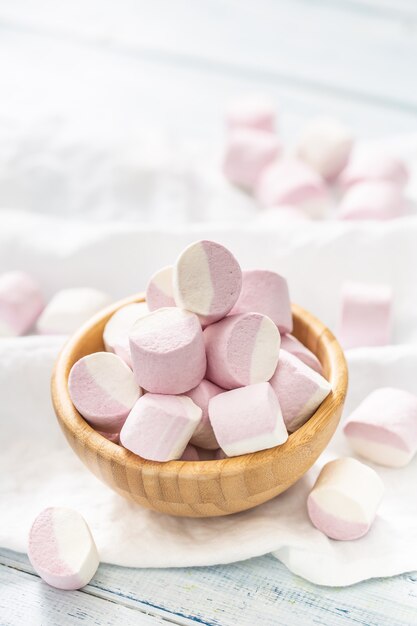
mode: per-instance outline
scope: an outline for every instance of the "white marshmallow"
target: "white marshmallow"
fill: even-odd
[[[127,363],[131,367],[132,363],[131,358],[129,340],[129,334],[134,324],[139,318],[143,317],[149,313],[148,305],[144,302],[134,303],[125,306],[116,311],[106,324],[103,333],[103,340],[106,350],[115,353]]]
[[[47,305],[38,319],[37,326],[38,331],[42,334],[70,334],[74,332],[92,316],[111,303],[111,298],[106,294],[96,289],[90,288],[71,288],[61,290],[55,294]]]
[[[332,180],[337,177],[342,170],[347,164],[353,144],[353,137],[351,131],[345,126],[337,120],[325,117],[320,117],[311,121],[304,129],[299,140],[297,148],[297,154],[300,159],[304,161],[324,178],[328,180]]]

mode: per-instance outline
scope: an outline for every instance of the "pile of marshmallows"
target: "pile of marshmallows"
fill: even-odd
[[[229,181],[253,194],[261,207],[279,209],[276,214],[295,219],[322,218],[336,197],[341,196],[335,216],[341,219],[367,219],[384,220],[403,216],[408,210],[404,191],[409,175],[404,162],[387,152],[376,150],[365,152],[354,151],[354,139],[351,130],[335,119],[324,117],[313,119],[302,131],[292,151],[285,151],[282,142],[275,132],[276,114],[274,103],[262,96],[251,96],[237,100],[231,104],[226,114],[227,135],[223,158],[223,173]]]

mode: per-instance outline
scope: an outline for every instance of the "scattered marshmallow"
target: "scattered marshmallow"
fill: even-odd
[[[406,211],[406,205],[401,188],[394,184],[390,183],[389,182],[365,182],[356,184],[347,190],[340,203],[338,209],[338,218],[345,220],[385,220],[394,219],[403,216]]]
[[[266,381],[270,379],[277,366],[280,344],[280,334],[276,326],[269,317],[258,313],[247,313],[238,315],[233,315],[207,327],[203,332],[207,358],[207,367],[206,378],[225,389],[229,389]]]
[[[293,432],[303,425],[314,413],[331,391],[331,385],[325,378],[309,367],[294,355],[281,349],[277,368],[270,381],[271,385],[277,396],[281,409],[284,421],[288,431]]]
[[[330,181],[335,179],[341,172],[348,162],[353,143],[353,137],[351,131],[344,125],[337,120],[325,117],[321,117],[313,120],[305,127],[298,142],[297,151],[298,157],[305,162],[314,170],[325,179]]]
[[[238,98],[230,104],[226,112],[226,123],[229,129],[244,128],[250,128],[272,132],[275,130],[275,121],[276,113],[274,103],[268,97],[261,95],[252,95]]]
[[[217,439],[222,449],[227,456],[236,456],[274,447],[283,444],[288,437],[277,398],[270,384],[264,382],[236,389],[214,396],[209,403],[209,416]]]
[[[382,346],[391,343],[392,327],[392,289],[387,285],[382,285],[348,282],[343,285],[341,295],[341,309],[338,333],[339,340],[344,348],[351,348],[367,346]]]
[[[120,433],[120,441],[124,447],[145,459],[162,462],[181,458],[193,433],[201,420],[202,410],[188,397],[147,393],[138,400],[129,415]]]
[[[330,538],[340,540],[353,540],[362,537],[369,531],[384,493],[384,486],[382,481],[374,470],[352,458],[340,458],[326,464],[321,471],[307,501],[308,513],[313,525]]]
[[[61,507],[52,507],[46,509],[39,514],[32,525],[29,536],[28,554],[30,562],[37,573],[46,583],[59,589],[70,590],[80,589],[89,583],[95,574],[99,564],[99,557],[95,543],[88,526],[84,519],[77,511]]]
[[[243,129],[232,132],[227,139],[227,142],[223,159],[223,172],[226,178],[233,184],[241,186],[249,190],[253,189],[262,171],[279,156],[281,149],[281,145],[276,135],[265,131],[248,129]]]
[[[103,308],[107,306],[111,303],[111,298],[106,294],[96,289],[90,288],[71,288],[60,290],[55,294],[47,305],[38,319],[37,326],[38,331],[42,334],[69,334],[74,332],[91,317]]]
[[[322,366],[319,360],[314,353],[304,346],[300,341],[290,334],[281,334],[281,348],[292,354],[302,361],[311,368],[320,374],[323,372]]]
[[[129,340],[129,334],[135,322],[140,318],[148,314],[149,310],[146,302],[127,304],[114,313],[105,326],[103,333],[103,340],[106,351],[115,353],[127,363],[131,368],[131,358]]]
[[[223,392],[224,390],[208,380],[203,379],[199,385],[185,394],[192,399],[194,403],[202,409],[202,418],[193,435],[190,442],[196,446],[208,449],[217,449],[219,445],[216,439],[209,419],[208,408],[209,400],[216,395]]]
[[[242,287],[238,300],[231,311],[231,315],[256,311],[269,317],[278,327],[280,333],[288,333],[292,331],[293,325],[290,299],[287,281],[281,276],[275,272],[264,270],[251,270],[242,272]]]
[[[173,266],[167,266],[153,274],[147,286],[146,293],[146,302],[150,311],[152,311],[164,307],[176,307],[173,291]]]
[[[96,352],[83,357],[74,364],[70,372],[68,384],[70,397],[77,410],[89,423],[100,431],[111,433],[118,432],[123,424],[133,406],[141,394],[141,390],[136,383],[133,373],[123,360],[113,353],[103,352]]]
[[[39,287],[33,278],[24,272],[16,271],[12,271],[0,275],[0,337],[23,335],[34,325],[44,306],[43,298]]]
[[[366,153],[353,154],[346,167],[341,174],[338,181],[340,185],[345,188],[364,182],[377,181],[385,181],[396,185],[403,188],[409,180],[409,172],[404,162],[400,159],[396,157],[379,150]]]
[[[353,450],[363,457],[375,463],[390,467],[402,467],[409,463],[417,451],[417,397],[406,391],[394,388],[380,388],[371,393],[353,412],[345,422],[344,431]]]
[[[130,345],[133,369],[138,385],[143,388],[153,393],[180,394],[188,391],[198,385],[204,377],[206,369],[206,359],[202,329],[198,317],[193,313],[176,308],[172,307],[159,309],[136,321],[130,333]]]
[[[239,296],[242,280],[242,274],[239,264],[229,250],[215,242],[203,240],[192,244],[185,249],[178,258],[174,268],[174,293],[177,306],[197,314],[204,325],[210,324],[224,317],[229,313]]]

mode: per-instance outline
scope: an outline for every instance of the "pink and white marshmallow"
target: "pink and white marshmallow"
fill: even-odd
[[[230,389],[267,381],[271,378],[277,366],[280,346],[280,334],[274,322],[267,316],[257,313],[247,313],[238,315],[233,315],[207,327],[204,332],[204,337],[207,359],[207,367],[206,378],[224,389]]]
[[[242,272],[242,288],[238,299],[230,313],[231,315],[252,312],[260,313],[269,317],[278,327],[280,333],[288,333],[292,331],[293,324],[290,299],[288,285],[286,279],[275,272],[264,270],[248,270]]]
[[[146,302],[150,311],[152,311],[164,307],[176,307],[173,291],[173,266],[167,266],[154,273],[147,286],[146,293]]]
[[[150,313],[146,302],[127,304],[114,313],[105,326],[103,333],[103,340],[106,351],[115,353],[127,363],[131,368],[131,359],[129,339],[129,334],[136,320]]]
[[[375,390],[354,410],[345,423],[344,432],[353,450],[362,457],[377,464],[389,467],[402,467],[408,464],[417,452],[417,396],[401,389],[385,387]]]
[[[401,188],[391,183],[390,182],[365,182],[356,184],[347,190],[340,203],[338,209],[338,218],[345,220],[389,220],[404,216],[406,212],[406,205]]]
[[[204,377],[206,369],[206,357],[202,330],[198,317],[191,312],[172,307],[156,309],[146,316],[137,320],[130,332],[130,345],[133,369],[138,385],[150,392],[160,394],[180,394],[188,391],[198,385]]]
[[[369,284],[354,282],[348,282],[343,285],[341,293],[341,309],[338,330],[338,337],[344,349],[368,346],[382,346],[391,343],[392,331],[392,291],[389,285]]]
[[[290,334],[283,334],[281,337],[281,348],[292,354],[318,373],[322,375],[323,371],[321,363],[314,353],[304,346],[300,341]]]
[[[194,403],[202,409],[202,418],[193,435],[190,441],[190,443],[196,446],[207,449],[217,449],[219,445],[216,439],[209,419],[208,410],[208,405],[211,398],[225,391],[221,388],[208,380],[203,379],[200,384],[186,393],[186,395],[192,399]]]
[[[209,403],[209,416],[217,439],[222,449],[227,456],[236,456],[270,448],[283,444],[288,437],[277,398],[268,382],[263,382],[232,390],[218,395],[212,398]]]
[[[142,393],[135,380],[133,373],[123,360],[113,353],[105,352],[96,352],[83,357],[73,365],[70,372],[68,384],[70,397],[75,407],[83,417],[87,421],[99,431],[114,433],[119,431],[133,406]]]
[[[204,240],[189,245],[180,255],[174,267],[174,293],[177,306],[192,312],[198,315],[203,325],[211,324],[226,316],[231,310],[238,298],[241,289],[242,279],[241,268],[232,253],[223,246],[215,242]]]
[[[32,525],[29,535],[28,555],[31,563],[37,574],[47,583],[56,588],[66,590],[77,590],[88,584],[96,572],[99,565],[99,557],[95,543],[88,526],[84,519],[77,511],[61,507],[52,507],[46,509],[39,514]]]
[[[44,303],[40,288],[34,279],[29,275],[23,272],[17,271],[12,271],[0,275],[0,337],[15,336],[23,335],[33,326],[43,309]]]
[[[125,448],[147,460],[157,461],[161,462],[178,459],[183,455],[190,439],[201,419],[202,411],[189,397],[147,393],[139,399],[130,413],[120,433],[120,442]]]
[[[249,128],[261,130],[272,133],[275,129],[276,110],[273,102],[266,96],[259,94],[253,94],[240,97],[230,103],[226,112],[226,124],[229,129],[233,129]]]
[[[233,184],[240,186],[249,190],[253,189],[262,171],[279,156],[281,149],[281,145],[276,135],[265,131],[249,129],[243,129],[234,131],[228,136],[223,159],[223,172],[226,178]]]
[[[331,385],[325,378],[309,367],[294,355],[281,349],[278,364],[270,383],[277,396],[281,409],[284,421],[289,432],[293,432],[302,426],[315,412],[331,391]]]
[[[353,154],[346,167],[341,174],[338,181],[341,187],[346,188],[350,187],[359,183],[368,182],[375,182],[379,181],[391,183],[400,187],[404,187],[407,183],[409,178],[409,172],[404,162],[400,159],[394,156],[380,150]]]
[[[38,331],[42,334],[70,334],[74,332],[91,317],[103,308],[109,305],[112,302],[110,296],[99,290],[91,288],[71,288],[61,290],[55,294],[47,305],[38,319],[37,324]]]
[[[347,457],[328,462],[321,471],[308,497],[307,506],[310,519],[315,527],[330,538],[338,540],[355,540],[365,535],[371,527],[385,490],[383,482],[375,471],[366,465],[352,458]]]

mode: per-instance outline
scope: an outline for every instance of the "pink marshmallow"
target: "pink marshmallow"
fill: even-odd
[[[275,394],[269,383],[264,382],[232,390],[213,397],[209,403],[209,415],[217,439],[222,449],[227,456],[236,456],[274,447],[283,443],[287,440],[288,434],[284,424],[279,404]]]
[[[138,385],[153,393],[178,394],[183,393],[197,386],[204,377],[206,369],[206,359],[202,329],[198,318],[195,314],[173,307],[159,309],[140,319],[135,323],[130,333],[130,344],[133,369]]]
[[[274,272],[265,270],[247,270],[242,272],[242,288],[238,299],[230,313],[231,315],[257,311],[256,312],[268,316],[278,327],[280,333],[287,333],[292,331],[293,324],[290,300],[288,286],[286,279]]]
[[[149,310],[146,303],[142,302],[140,303],[133,303],[125,306],[116,311],[106,324],[103,333],[103,340],[106,351],[115,353],[127,363],[131,367],[132,367],[129,340],[129,335],[130,331],[137,319],[148,314]]]
[[[265,96],[259,94],[257,95],[250,95],[242,97],[231,102],[226,113],[226,123],[228,128],[233,130],[243,128],[249,128],[261,130],[268,132],[273,132],[275,128],[275,121],[276,113],[274,104],[270,99]]]
[[[177,306],[197,314],[204,325],[210,324],[224,317],[230,312],[238,297],[241,289],[242,275],[240,267],[234,256],[224,247],[214,242],[204,240],[192,244],[185,249],[179,257],[174,267],[174,293]]]
[[[145,459],[162,462],[181,458],[193,433],[201,419],[202,411],[188,396],[177,396],[147,393],[138,400],[129,415],[120,433],[120,440],[122,445],[129,450]]]
[[[23,272],[17,271],[4,273],[0,277],[0,337],[5,336],[14,336],[23,335],[34,325],[44,306],[43,298],[39,286],[32,277]]]
[[[120,433],[118,432],[112,433],[108,433],[100,431],[97,431],[98,433],[111,442],[117,444],[119,444],[120,438]]]
[[[277,368],[271,379],[270,383],[278,398],[285,424],[289,432],[293,432],[302,426],[312,416],[323,401],[330,394],[331,386],[329,382],[295,356],[286,351],[281,349]]]
[[[147,286],[146,293],[146,302],[150,311],[152,311],[164,307],[176,307],[173,292],[173,270],[172,266],[167,266],[154,273]]]
[[[308,349],[299,341],[295,337],[290,334],[282,334],[281,337],[281,348],[294,355],[295,356],[311,368],[320,374],[322,374],[322,367],[320,362],[314,353]]]
[[[390,183],[389,182],[367,182],[359,183],[349,188],[343,197],[338,208],[338,218],[346,220],[385,220],[394,219],[403,216],[406,211],[406,205],[401,188],[394,184]]]
[[[185,461],[200,461],[199,451],[198,450],[194,445],[188,444],[187,445],[181,457],[180,456],[180,460]]]
[[[216,395],[223,392],[224,390],[208,380],[203,379],[199,385],[185,394],[192,399],[194,403],[202,409],[202,418],[191,439],[191,443],[198,447],[210,449],[217,449],[219,445],[216,439],[211,425],[209,420],[208,411],[208,404],[210,399]]]
[[[71,399],[77,410],[89,423],[100,431],[114,433],[119,431],[133,406],[141,394],[141,390],[136,383],[132,372],[125,362],[113,353],[103,352],[97,352],[81,358],[73,366],[70,372],[68,386]]]
[[[204,332],[204,340],[206,348],[207,362],[206,378],[225,389],[231,389],[269,380],[275,370],[278,360],[280,341],[280,335],[276,326],[270,318],[258,313],[248,313],[230,316],[206,328]]]
[[[341,186],[345,188],[364,182],[384,181],[402,187],[408,182],[409,174],[408,170],[404,162],[398,158],[379,150],[367,153],[359,154],[354,154],[340,176],[338,181]]]
[[[276,135],[264,131],[247,129],[243,129],[232,132],[228,137],[223,160],[223,172],[226,178],[233,184],[238,185],[250,190],[253,188],[263,170],[268,165],[277,158],[281,151],[281,145]]]

